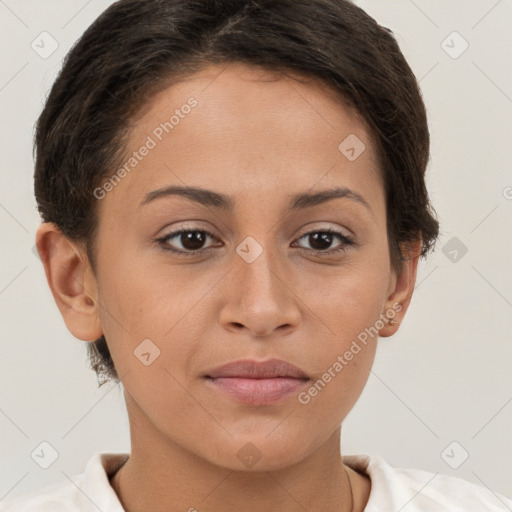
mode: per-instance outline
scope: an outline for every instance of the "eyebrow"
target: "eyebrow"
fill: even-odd
[[[175,195],[187,198],[202,205],[217,208],[228,211],[234,210],[234,203],[232,197],[221,193],[197,187],[187,187],[170,185],[153,191],[148,193],[138,207],[145,205],[158,199]],[[308,192],[296,194],[290,197],[289,206],[292,210],[306,209],[337,198],[346,198],[352,200],[361,204],[371,211],[369,203],[358,193],[347,187],[335,187],[335,188],[323,190],[314,193]]]

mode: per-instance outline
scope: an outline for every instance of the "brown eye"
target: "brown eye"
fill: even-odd
[[[213,234],[205,230],[188,230],[182,229],[168,234],[157,240],[162,246],[166,250],[187,255],[192,254],[196,254],[205,249],[204,245],[208,238],[216,238]]]
[[[322,230],[309,232],[302,236],[299,240],[306,239],[310,246],[309,248],[315,252],[335,253],[341,251],[346,250],[347,246],[354,245],[353,241],[341,233],[337,231],[329,229],[330,230]],[[341,243],[333,249],[330,248],[337,238]]]

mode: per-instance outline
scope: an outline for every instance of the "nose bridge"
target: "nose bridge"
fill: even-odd
[[[299,317],[299,312],[292,292],[289,288],[286,265],[281,263],[279,255],[279,249],[273,241],[273,234],[248,236],[237,246],[234,263],[233,281],[226,304],[222,313],[222,322],[226,325],[244,326],[257,335],[269,334],[278,327],[295,325]]]
[[[236,272],[240,279],[240,285],[242,288],[241,298],[244,303],[254,302],[253,307],[261,307],[265,304],[259,304],[260,300],[266,302],[270,306],[270,301],[278,301],[283,294],[281,289],[285,280],[283,275],[281,275],[283,266],[279,264],[278,250],[272,242],[272,234],[268,234],[264,236],[259,235],[257,239],[251,236],[246,237],[238,246],[236,250],[237,253]]]

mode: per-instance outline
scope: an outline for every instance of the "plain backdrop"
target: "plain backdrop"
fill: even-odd
[[[418,78],[427,104],[432,140],[432,154],[428,172],[428,187],[441,224],[441,237],[435,253],[422,263],[411,307],[398,334],[380,340],[375,364],[364,392],[343,425],[341,453],[379,454],[394,466],[414,468],[460,477],[512,497],[512,235],[512,58],[512,2],[491,0],[361,0],[358,4],[395,33],[405,55]],[[45,0],[0,1],[0,30],[1,180],[0,195],[1,257],[0,276],[1,354],[0,436],[1,440],[0,500],[11,498],[81,473],[94,452],[129,452],[129,432],[122,387],[111,383],[100,388],[86,361],[86,344],[68,333],[48,287],[41,263],[34,251],[35,233],[39,220],[33,195],[32,129],[67,51],[89,25],[112,2],[105,0]],[[40,468],[31,455],[47,442],[59,455],[49,469]],[[48,56],[32,49],[46,31],[59,46]]]

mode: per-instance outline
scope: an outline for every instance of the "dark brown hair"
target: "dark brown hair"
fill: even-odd
[[[429,157],[429,134],[425,108],[417,82],[392,33],[348,0],[119,0],[101,14],[69,51],[36,125],[34,148],[36,152],[35,175],[35,196],[43,222],[54,222],[64,234],[85,250],[91,266],[95,272],[95,235],[98,224],[96,199],[92,191],[121,164],[130,126],[156,93],[209,64],[239,62],[321,80],[352,105],[370,128],[374,139],[385,186],[390,257],[394,269],[400,273],[407,245],[421,240],[421,255],[425,256],[433,246],[438,234],[438,223],[431,208],[425,183],[425,172]],[[96,371],[100,385],[110,379],[119,380],[104,336],[87,345],[91,367]]]

